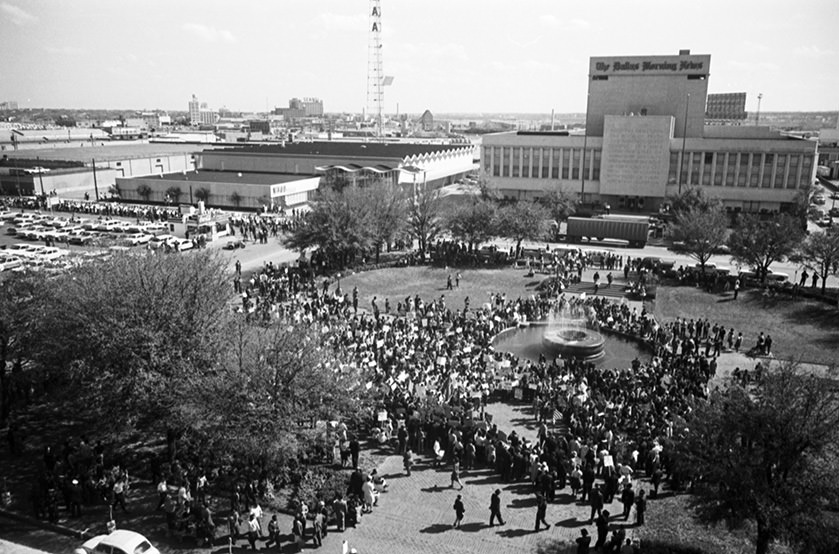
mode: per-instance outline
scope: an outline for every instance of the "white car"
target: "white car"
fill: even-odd
[[[140,232],[126,233],[123,238],[125,242],[133,246],[147,244],[153,238],[152,235]]]
[[[67,251],[53,247],[48,247],[37,255],[38,258],[45,261],[53,261],[67,254]]]
[[[156,249],[162,247],[165,243],[169,243],[177,238],[172,235],[166,234],[161,234],[153,237],[148,243],[150,247]]]
[[[23,267],[23,262],[20,258],[13,256],[10,255],[6,256],[0,256],[0,271],[5,271],[12,270],[19,267]]]
[[[107,535],[101,535],[91,538],[74,551],[74,554],[160,554],[158,550],[142,535],[132,531],[118,529]]]
[[[170,246],[177,251],[183,251],[188,250],[193,248],[194,246],[192,241],[188,239],[175,238],[169,242]]]

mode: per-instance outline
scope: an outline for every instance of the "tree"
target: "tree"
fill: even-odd
[[[425,254],[429,243],[435,240],[441,229],[441,216],[442,202],[440,198],[439,189],[434,189],[425,184],[418,184],[413,199],[409,206],[409,223],[413,235],[418,241],[421,254]]]
[[[238,319],[227,329],[223,360],[215,370],[193,388],[179,408],[180,427],[185,429],[184,441],[201,456],[231,460],[235,466],[249,469],[255,477],[263,470],[274,471],[300,457],[308,446],[318,440],[315,422],[341,419],[358,409],[358,400],[366,393],[358,370],[339,363],[331,349],[321,347],[325,337],[319,328],[279,324],[267,327],[259,327]]]
[[[826,504],[839,500],[839,481],[835,478],[837,446],[839,442],[839,389],[832,380],[801,373],[794,365],[787,364],[762,375],[752,390],[735,384],[714,392],[691,412],[686,422],[687,427],[676,439],[677,460],[684,470],[695,476],[693,502],[701,519],[712,522],[724,521],[734,528],[752,520],[756,525],[756,553],[765,554],[771,542],[779,538],[798,541],[817,530],[830,528],[825,511]],[[801,551],[812,552],[811,546]]]
[[[445,226],[454,238],[468,244],[470,249],[475,248],[495,235],[496,207],[492,202],[481,199],[476,199],[470,202],[459,205],[449,210],[445,218]]]
[[[186,256],[131,253],[74,268],[57,277],[43,293],[48,310],[44,310],[36,325],[32,359],[57,379],[66,393],[65,399],[71,411],[115,430],[120,428],[155,429],[169,421],[185,390],[215,366],[229,309],[228,302],[230,290],[226,260],[215,251],[199,251]]]
[[[539,201],[549,212],[551,218],[555,220],[556,224],[556,233],[559,234],[559,226],[561,222],[565,221],[576,213],[577,207],[579,203],[575,195],[570,194],[563,190],[559,189],[555,189],[545,193]]]
[[[146,202],[148,202],[152,193],[152,190],[150,186],[142,182],[137,188],[137,194]]]
[[[357,186],[347,186],[341,191],[327,188],[321,191],[316,199],[311,204],[312,209],[307,215],[304,221],[283,239],[287,247],[302,252],[310,248],[319,248],[335,262],[342,266],[347,264],[358,253],[373,247],[371,215],[371,207],[368,193]]]
[[[757,215],[747,214],[742,217],[737,227],[729,236],[728,243],[731,253],[732,259],[754,269],[764,283],[772,263],[782,261],[790,255],[799,245],[804,234],[799,223],[794,217],[784,214],[780,214],[771,219],[761,220]]]
[[[708,197],[701,187],[688,187],[678,194],[669,197],[670,207],[671,212],[675,215],[693,210],[697,210],[703,212],[720,207],[719,199]]]
[[[518,255],[523,240],[537,241],[543,239],[548,229],[549,212],[540,204],[530,201],[519,201],[500,207],[497,214],[497,234],[512,239],[516,241],[516,255]]]
[[[210,193],[209,189],[202,187],[195,190],[195,197],[206,205],[208,204]]]
[[[237,209],[240,207],[242,200],[242,196],[237,192],[235,191],[230,194],[229,198],[230,200]]]
[[[41,273],[17,273],[5,272],[0,279],[0,426],[4,426],[11,413],[12,407],[29,388],[27,381],[30,377],[26,374],[30,368],[30,353],[32,342],[32,327],[39,317],[39,311],[45,307],[40,301],[39,291],[46,287]]]
[[[182,190],[177,186],[174,185],[166,189],[165,195],[167,199],[171,200],[172,204],[178,204],[179,200],[182,195]]]
[[[693,207],[685,211],[678,212],[670,232],[672,239],[683,243],[682,248],[686,253],[698,261],[703,273],[706,264],[714,252],[725,243],[727,231],[727,217],[721,207],[717,206],[704,210],[698,207]]]
[[[808,236],[797,253],[791,256],[792,260],[802,264],[819,276],[822,282],[822,295],[826,289],[826,280],[828,276],[839,273],[839,232],[821,231]]]
[[[367,207],[369,205],[371,241],[375,249],[375,260],[378,265],[382,247],[388,244],[399,234],[403,231],[407,224],[407,201],[398,186],[383,181],[379,181],[359,190],[368,197]]]

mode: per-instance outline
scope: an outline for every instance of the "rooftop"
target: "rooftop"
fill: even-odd
[[[197,171],[180,172],[164,174],[159,178],[163,180],[226,183],[236,183],[256,185],[269,185],[280,184],[315,178],[319,180],[318,176],[310,175],[257,172],[244,172],[201,170]],[[152,179],[154,176],[147,176],[143,179]]]
[[[309,156],[342,157],[391,158],[401,160],[410,156],[454,150],[470,146],[461,144],[428,144],[389,142],[301,142],[272,145],[253,145],[221,149],[227,152],[255,154],[305,155]]]
[[[152,144],[144,143],[132,143],[126,144],[110,143],[102,146],[93,146],[58,148],[30,149],[24,149],[16,151],[3,151],[3,156],[14,158],[73,161],[90,163],[93,158],[98,162],[183,154],[187,154],[204,150],[212,145],[198,144],[156,143]]]

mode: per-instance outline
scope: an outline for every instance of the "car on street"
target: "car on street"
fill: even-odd
[[[227,250],[234,250],[240,248],[246,248],[245,242],[240,239],[238,240],[232,240],[227,243],[222,247]]]
[[[127,233],[121,237],[125,243],[134,246],[147,244],[154,236],[141,232],[134,232],[132,233]]]
[[[195,246],[192,241],[188,239],[175,238],[168,243],[174,250],[179,251],[183,251],[191,249]]]
[[[82,230],[71,234],[68,239],[69,244],[78,245],[89,245],[93,243],[96,239],[96,235],[92,232],[87,230]]]
[[[98,535],[88,540],[75,550],[73,554],[160,554],[159,550],[153,546],[143,535],[129,530],[117,529],[107,535]]]
[[[176,238],[172,235],[166,234],[161,234],[153,237],[148,243],[150,247],[156,249],[161,248],[165,244]]]

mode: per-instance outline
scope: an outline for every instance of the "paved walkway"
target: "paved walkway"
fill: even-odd
[[[327,552],[339,552],[342,538],[360,554],[371,553],[428,554],[432,553],[464,554],[506,552],[551,553],[573,552],[573,543],[584,527],[596,538],[595,526],[588,524],[589,507],[571,500],[568,486],[547,509],[547,519],[552,527],[534,532],[536,509],[535,496],[528,481],[505,484],[487,468],[463,473],[462,480],[465,486],[462,491],[450,487],[450,469],[444,468],[436,469],[430,466],[427,459],[422,459],[409,478],[404,472],[400,455],[388,456],[378,472],[388,479],[389,491],[380,495],[379,504],[372,513],[364,516],[360,525],[343,533],[330,533],[324,543]],[[500,428],[508,432],[514,429],[523,437],[536,440],[537,428],[529,407],[519,404],[493,403],[486,408]],[[502,489],[502,514],[505,519],[505,526],[488,527],[490,495],[497,488]],[[457,494],[462,494],[466,512],[461,529],[452,528],[454,517],[452,506]],[[613,515],[621,513],[620,503],[616,502],[606,507]],[[626,536],[634,537],[634,529],[630,527]],[[624,521],[612,519],[617,525]]]

